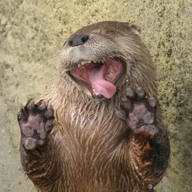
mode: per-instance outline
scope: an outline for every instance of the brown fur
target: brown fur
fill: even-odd
[[[119,107],[122,94],[122,88],[127,85],[131,85],[134,88],[138,86],[143,87],[148,96],[157,97],[156,71],[148,51],[138,35],[140,29],[135,26],[120,22],[101,22],[81,29],[74,34],[88,34],[90,37],[83,47],[75,51],[65,43],[61,52],[58,79],[56,83],[47,95],[42,98],[53,107],[55,115],[54,127],[48,139],[47,144],[35,152],[28,152],[28,162],[26,170],[27,174],[41,191],[52,192],[54,191],[63,192],[139,192],[146,191],[148,184],[156,185],[161,179],[166,169],[169,155],[169,144],[166,131],[162,125],[159,137],[163,146],[167,147],[165,158],[165,163],[160,168],[155,163],[147,165],[141,159],[153,150],[149,144],[142,139],[134,138],[127,130],[127,125],[116,116],[114,112],[115,108]],[[110,57],[119,57],[126,61],[126,74],[118,83],[118,90],[115,96],[111,99],[99,102],[92,98],[85,88],[72,80],[68,73],[72,66],[80,60],[85,60],[100,61]],[[158,114],[160,114],[160,109],[158,106]]]

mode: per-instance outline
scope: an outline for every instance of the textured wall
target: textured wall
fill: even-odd
[[[159,76],[159,94],[165,113],[166,122],[169,126],[172,148],[172,154],[169,171],[166,176],[158,187],[158,191],[169,192],[187,192],[192,191],[192,98],[192,16],[192,0],[186,0],[112,0],[108,1],[104,0],[0,0],[0,192],[30,192],[34,190],[30,181],[26,179],[21,170],[19,155],[18,151],[20,134],[16,119],[17,109],[25,103],[29,98],[34,97],[38,98],[50,85],[54,78],[58,54],[66,37],[77,29],[83,26],[97,21],[110,20],[127,21],[138,24],[142,29],[142,38],[150,50],[157,67]]]

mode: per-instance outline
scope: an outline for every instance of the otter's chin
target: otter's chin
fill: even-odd
[[[116,58],[114,59],[107,59],[106,61],[102,62],[82,61],[74,65],[74,66],[69,72],[70,75],[74,81],[75,81],[79,84],[85,86],[91,93],[93,97],[98,98],[108,98],[108,99],[113,97],[117,90],[116,86],[117,82],[121,79],[125,71],[125,65],[123,61],[120,59]]]

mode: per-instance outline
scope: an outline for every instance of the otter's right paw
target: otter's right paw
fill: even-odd
[[[47,109],[47,107],[42,100],[35,104],[33,100],[29,100],[25,107],[21,109],[18,113],[18,120],[21,131],[21,142],[27,151],[28,150],[32,150],[39,146],[42,146],[45,142],[48,136],[53,127],[53,122],[54,118],[53,111],[52,109]]]

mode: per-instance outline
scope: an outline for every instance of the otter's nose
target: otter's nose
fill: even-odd
[[[82,45],[88,40],[89,36],[87,35],[82,35],[84,34],[80,35],[76,35],[72,37],[69,41],[69,45],[73,47],[75,46]]]

